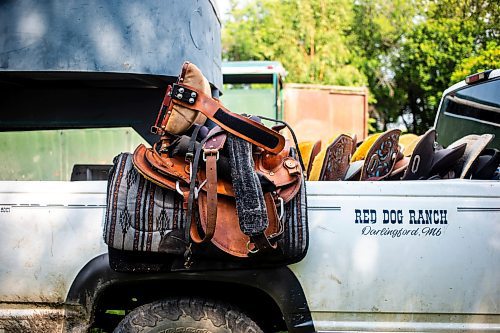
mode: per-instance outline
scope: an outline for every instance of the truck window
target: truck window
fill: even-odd
[[[461,89],[451,92],[445,96],[439,113],[436,128],[439,134],[438,141],[442,144],[446,146],[459,138],[469,134],[481,134],[488,133],[495,134],[495,138],[492,144],[493,147],[500,148],[500,93],[500,80],[496,79],[482,83],[465,87]]]
[[[59,181],[71,181],[73,172],[84,172],[87,166],[92,166],[103,171],[112,164],[113,158],[121,152],[132,151],[141,143],[148,145],[145,140],[133,129],[129,127],[117,128],[70,129],[58,130],[11,131],[0,132],[0,180]]]

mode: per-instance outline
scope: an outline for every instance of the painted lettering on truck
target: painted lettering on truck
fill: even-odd
[[[440,236],[444,234],[443,229],[439,226],[448,224],[448,213],[447,209],[385,209],[381,210],[371,209],[354,209],[354,224],[370,224],[361,228],[361,235],[378,236],[388,236],[394,238],[398,238],[404,236]],[[421,227],[421,225],[434,225],[430,226]],[[420,225],[417,227],[414,225]],[[382,225],[382,227],[377,226]]]

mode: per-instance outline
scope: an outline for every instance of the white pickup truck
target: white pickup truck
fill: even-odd
[[[285,267],[261,269],[216,270],[152,273],[114,272],[109,265],[107,249],[102,236],[103,218],[106,205],[106,180],[99,180],[99,169],[94,166],[75,167],[71,178],[69,166],[92,152],[108,164],[113,156],[106,156],[98,147],[105,145],[119,151],[133,149],[142,139],[130,128],[120,129],[98,128],[92,123],[93,129],[6,131],[0,133],[0,152],[3,166],[0,190],[0,332],[112,332],[122,320],[116,331],[131,332],[493,332],[500,332],[500,181],[457,180],[352,182],[307,182],[310,241],[306,257],[299,263]],[[446,90],[443,100],[460,90],[471,88],[476,91],[487,85],[498,93],[489,96],[489,109],[499,113],[500,70],[495,70],[480,82],[468,85],[463,82]],[[457,119],[485,125],[481,117],[448,115]],[[436,127],[443,126],[445,110],[442,100]],[[494,124],[491,120],[486,125],[498,130],[500,116]],[[48,147],[42,145],[47,142],[58,142]],[[40,179],[43,174],[50,180],[28,180]]]

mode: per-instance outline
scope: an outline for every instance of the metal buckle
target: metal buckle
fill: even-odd
[[[246,247],[249,253],[254,254],[258,252],[260,250],[258,249],[250,249],[250,244],[254,244],[250,242],[252,241],[248,241],[246,244]]]
[[[278,197],[278,198],[280,205],[280,210],[279,219],[281,222],[284,215],[285,211],[284,204],[284,199],[280,197]]]
[[[159,127],[155,126],[151,126],[150,131],[153,134],[157,134],[159,133],[161,129]]]
[[[196,201],[198,198],[199,193],[203,187],[207,182],[207,179],[205,179],[199,186],[194,188],[194,193]]]
[[[178,193],[183,196],[184,196],[184,194],[180,188],[180,184],[178,180],[176,182],[176,189],[177,193]]]
[[[205,151],[204,149],[202,157],[205,162],[207,161],[207,156],[210,156],[214,155],[214,151]],[[217,149],[215,156],[216,154],[216,161],[220,160],[219,159],[219,152]]]
[[[206,178],[197,188],[195,185],[194,190],[194,199],[197,200],[199,195],[199,193],[203,187],[207,182]],[[184,194],[182,191],[180,187],[180,183],[177,179],[176,184],[176,190],[180,195],[184,196]]]

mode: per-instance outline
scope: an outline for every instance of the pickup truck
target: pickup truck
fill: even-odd
[[[108,250],[102,238],[103,217],[106,204],[106,180],[99,180],[99,170],[87,165],[73,170],[73,181],[22,181],[30,176],[24,168],[17,181],[0,181],[0,259],[0,332],[112,332],[121,321],[116,331],[133,332],[156,332],[168,321],[185,329],[165,329],[160,332],[500,332],[500,182],[456,179],[427,181],[307,182],[310,245],[304,260],[290,266],[260,269],[214,270],[153,273],[116,272],[109,267]],[[37,150],[44,135],[55,135],[46,131],[2,131],[2,153],[26,134],[30,143],[23,148]],[[465,88],[480,92],[483,85],[500,87],[500,70],[494,70],[484,80],[469,85],[462,83],[444,94],[443,101],[453,96],[466,96]],[[90,136],[109,129],[54,130],[64,144],[77,141],[77,146],[86,147],[81,131]],[[133,129],[120,129],[132,148],[141,138],[130,133]],[[51,163],[51,156],[31,156],[43,169],[42,162]],[[2,156],[10,166],[23,151]],[[499,103],[497,95],[488,97],[489,110]],[[100,133],[110,141],[113,135]]]
[[[185,59],[197,63],[212,84],[214,97],[222,85],[220,50],[220,23],[213,1],[191,0],[172,2],[157,0],[102,0],[44,1],[21,0],[0,5],[0,80],[2,117],[0,127],[0,332],[267,332],[500,332],[500,181],[457,180],[362,182],[307,182],[309,229],[309,249],[304,259],[294,265],[254,269],[222,269],[149,273],[117,272],[110,268],[108,252],[102,233],[106,203],[107,170],[114,156],[123,151],[132,151],[139,143],[153,143],[148,133],[166,86]],[[499,69],[470,82],[446,90],[437,117],[438,141],[443,140],[466,122],[470,133],[478,129],[492,134],[499,129]],[[482,96],[487,96],[487,108],[478,107]]]

